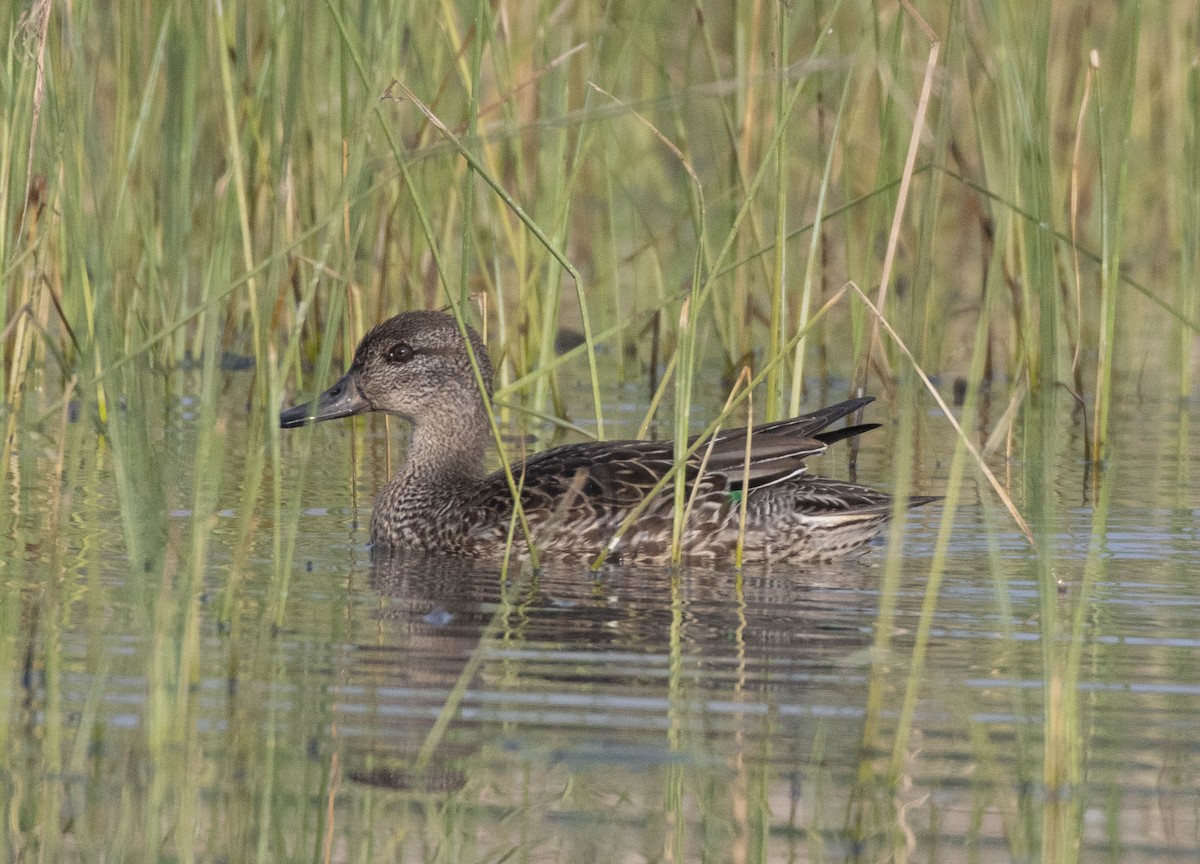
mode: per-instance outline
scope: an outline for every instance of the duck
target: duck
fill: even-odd
[[[281,411],[280,424],[284,429],[377,411],[396,416],[411,424],[412,434],[404,461],[376,498],[371,519],[371,545],[383,550],[478,558],[500,557],[510,542],[514,552],[527,555],[531,539],[536,556],[563,555],[652,564],[680,560],[674,557],[674,480],[664,482],[675,461],[673,441],[614,440],[564,444],[510,464],[526,529],[513,520],[514,487],[503,470],[487,471],[487,456],[494,437],[484,399],[492,399],[492,366],[479,332],[443,311],[408,311],[377,324],[359,343],[348,371],[316,399]],[[856,555],[882,530],[895,509],[892,495],[854,483],[809,474],[805,460],[823,453],[832,444],[879,427],[873,423],[828,428],[874,400],[865,395],[782,421],[724,430],[699,445],[685,463],[686,500],[692,500],[680,538],[680,557],[688,562],[730,562],[738,552],[742,505],[746,508],[741,562],[823,562]],[[910,508],[940,499],[914,495],[905,501]]]

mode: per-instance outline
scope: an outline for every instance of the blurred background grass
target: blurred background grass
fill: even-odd
[[[329,336],[340,363],[371,324],[398,311],[487,296],[491,339],[504,355],[504,382],[548,364],[560,327],[582,330],[581,295],[593,334],[617,325],[614,356],[629,376],[645,375],[654,328],[672,346],[683,299],[697,283],[710,292],[691,316],[706,349],[734,374],[746,359],[761,367],[817,302],[851,279],[875,296],[931,44],[915,18],[899,5],[858,3],[775,4],[763,1],[728,7],[662,2],[569,6],[553,4],[323,4],[308,10],[277,3],[15,5],[7,9],[0,145],[3,395],[10,407],[32,391],[49,400],[72,373],[91,394],[95,377],[115,364],[176,365],[201,356],[211,327],[220,349],[255,359],[254,406],[270,414],[286,379],[306,388],[305,365]],[[1186,395],[1194,361],[1197,206],[1195,16],[1189,4],[1044,4],[1040,10],[1014,4],[953,4],[920,10],[941,42],[884,311],[929,370],[965,375],[981,315],[988,320],[986,374],[1012,387],[1062,382],[1090,400],[1111,366]],[[811,334],[802,356],[815,376],[845,374],[862,359],[864,316],[847,302]],[[768,415],[784,414],[798,365],[790,359],[765,396]],[[555,384],[553,373],[529,380],[534,409],[547,411]],[[507,192],[545,234],[541,242],[481,176]],[[456,146],[400,89],[412,91],[462,144]],[[571,262],[583,281],[574,285],[548,246]],[[1169,350],[1148,349],[1149,337],[1172,333]],[[821,215],[816,241],[805,231]]]

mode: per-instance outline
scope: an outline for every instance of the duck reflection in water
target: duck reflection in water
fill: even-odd
[[[474,559],[374,550],[370,581],[374,601],[353,605],[352,642],[339,703],[347,777],[359,782],[399,790],[448,791],[465,784],[488,747],[525,749],[543,732],[583,731],[591,740],[608,740],[614,730],[592,725],[605,716],[626,718],[629,701],[654,704],[664,699],[672,650],[684,645],[683,673],[693,699],[724,701],[734,686],[746,704],[804,703],[829,689],[830,682],[865,664],[872,634],[861,625],[877,572],[860,560],[811,567],[753,567],[740,572],[708,566],[676,569],[613,566],[594,573],[582,566],[553,561],[536,572],[518,568],[504,581],[496,564]],[[585,711],[562,708],[583,693],[589,694]],[[449,709],[453,719],[439,728],[438,718]],[[435,727],[439,736],[434,746],[427,743]]]

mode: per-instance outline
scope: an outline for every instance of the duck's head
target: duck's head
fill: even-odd
[[[372,329],[358,346],[351,367],[341,379],[313,401],[281,412],[280,427],[291,428],[307,423],[376,411],[397,415],[419,425],[426,421],[451,424],[486,417],[467,348],[455,319],[447,313],[422,311],[399,314]],[[467,327],[471,347],[490,397],[492,369],[479,333]]]

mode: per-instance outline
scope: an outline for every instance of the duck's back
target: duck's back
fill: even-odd
[[[670,561],[675,511],[674,482],[662,482],[674,462],[670,442],[620,441],[565,445],[512,465],[513,479],[520,492],[524,519],[539,553],[592,557],[606,550],[623,561],[663,562]],[[747,495],[743,560],[814,561],[841,557],[866,543],[881,529],[891,511],[892,497],[859,485],[789,471],[782,479],[757,464],[748,487],[743,489],[744,463],[732,468],[729,459],[703,461],[703,448],[686,466],[684,504],[687,515],[682,541],[685,559],[715,560],[732,558],[741,532],[741,501]],[[511,492],[504,471],[497,471],[480,483],[471,500],[462,502],[458,515],[464,522],[463,551],[504,548],[511,530],[516,549],[525,550],[524,528],[513,520]]]

